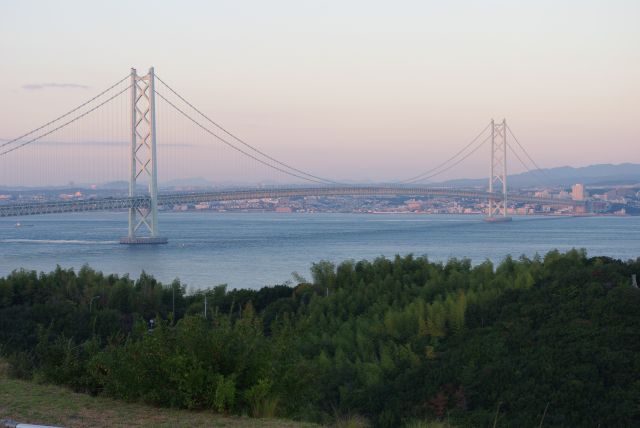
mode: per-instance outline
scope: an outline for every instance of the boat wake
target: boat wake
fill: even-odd
[[[87,245],[109,245],[118,244],[118,241],[110,241],[88,240],[65,240],[43,239],[0,239],[0,243],[15,243],[38,244],[56,244]]]

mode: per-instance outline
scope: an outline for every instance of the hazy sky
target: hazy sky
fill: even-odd
[[[85,100],[127,74],[132,66],[144,71],[153,64],[158,74],[219,122],[278,159],[321,175],[338,178],[391,180],[412,176],[442,161],[476,135],[492,119],[506,117],[517,136],[542,167],[599,163],[640,162],[640,0],[566,1],[276,1],[2,1],[0,5],[0,138],[11,138],[37,126]],[[488,168],[488,150],[482,150],[461,168],[442,177],[483,176]],[[513,172],[523,170],[514,160]]]

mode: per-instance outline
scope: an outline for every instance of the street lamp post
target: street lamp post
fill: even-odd
[[[207,295],[205,292],[204,299],[204,318],[207,319]]]

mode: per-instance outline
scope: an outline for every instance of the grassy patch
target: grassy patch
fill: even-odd
[[[14,379],[7,377],[7,364],[0,359],[0,419],[10,418],[20,422],[56,425],[67,427],[202,427],[226,427],[233,428],[256,427],[313,427],[317,425],[276,419],[254,419],[246,417],[227,417],[207,411],[196,412],[192,411],[157,408],[140,404],[126,403],[105,398],[76,393],[62,387],[51,385],[44,385],[33,382]]]

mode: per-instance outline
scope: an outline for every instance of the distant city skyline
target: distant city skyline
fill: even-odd
[[[281,1],[278,7],[262,2],[171,2],[108,3],[25,1],[4,2],[0,8],[0,53],[4,67],[0,87],[0,138],[9,139],[28,131],[86,100],[126,74],[132,66],[143,72],[150,66],[209,115],[262,150],[297,167],[328,178],[359,180],[390,180],[406,178],[441,163],[475,136],[491,118],[507,120],[540,167],[579,166],[601,163],[639,162],[640,102],[639,2],[618,0],[518,3],[497,1],[444,4],[437,2],[332,2],[314,3]],[[183,164],[193,163],[194,174],[176,170],[165,178],[196,177],[214,169],[222,175],[233,170],[233,164],[217,165],[194,148],[181,152]],[[488,153],[481,149],[459,169],[444,173],[439,179],[482,177],[488,172]],[[47,179],[42,171],[16,171],[26,183]],[[116,149],[95,149],[115,165],[120,161]],[[62,169],[73,160],[59,146],[55,149]],[[116,167],[126,180],[126,156]],[[175,151],[161,153],[160,162],[171,161]],[[512,157],[510,173],[524,170]]]

